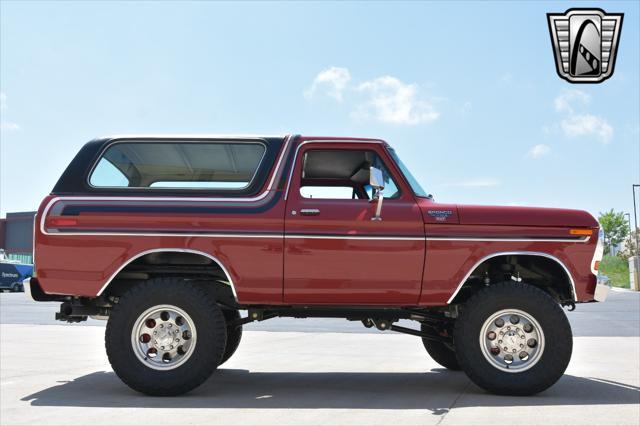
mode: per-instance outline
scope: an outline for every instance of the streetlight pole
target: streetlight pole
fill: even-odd
[[[639,241],[638,223],[638,219],[636,205],[636,188],[640,188],[640,184],[632,184],[633,196],[633,204],[634,210],[635,240],[636,244],[635,251],[635,255],[638,256],[640,250]]]

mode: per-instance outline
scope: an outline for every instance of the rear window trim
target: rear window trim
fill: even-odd
[[[230,138],[218,139],[193,139],[193,140],[177,138],[173,139],[144,139],[119,139],[108,142],[102,149],[96,157],[85,178],[85,183],[90,188],[94,190],[106,190],[122,192],[131,192],[151,191],[155,193],[167,192],[169,190],[180,192],[185,191],[197,193],[228,192],[236,191],[236,193],[245,191],[251,187],[260,171],[268,152],[269,147],[264,139],[234,139]],[[224,143],[251,144],[262,145],[264,149],[262,156],[252,176],[247,185],[241,188],[185,188],[177,187],[173,188],[157,187],[150,187],[96,186],[91,184],[91,178],[100,161],[104,159],[109,162],[104,156],[108,149],[118,144],[125,144],[128,143],[142,143],[140,144],[162,143],[185,144],[183,143],[202,144],[220,144]]]

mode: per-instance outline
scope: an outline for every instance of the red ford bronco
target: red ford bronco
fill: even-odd
[[[588,212],[560,209],[439,204],[422,188],[389,145],[382,140],[289,136],[279,137],[212,136],[208,137],[121,136],[92,140],[81,149],[41,205],[36,216],[35,247],[36,274],[24,287],[35,301],[62,301],[57,319],[74,323],[90,317],[108,320],[105,337],[107,354],[116,374],[131,388],[150,395],[179,395],[199,386],[238,349],[244,324],[279,317],[336,317],[361,322],[364,326],[419,336],[432,359],[450,370],[462,369],[479,386],[497,394],[530,395],[548,388],[563,375],[572,354],[572,332],[562,307],[575,308],[576,303],[605,300],[608,287],[597,281],[597,269],[603,253],[602,236],[598,223]],[[401,319],[415,320],[420,327],[410,328],[396,324]]]

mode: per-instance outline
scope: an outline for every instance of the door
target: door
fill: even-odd
[[[285,216],[284,302],[293,304],[416,305],[420,295],[425,251],[425,242],[422,216],[411,191],[399,174],[382,145],[374,143],[322,143],[302,144],[296,156],[293,174],[288,189]],[[380,220],[374,220],[376,203],[372,189],[369,185],[369,166],[380,168],[385,178],[384,196]]]

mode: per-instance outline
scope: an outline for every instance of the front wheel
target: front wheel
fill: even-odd
[[[105,342],[108,358],[116,374],[131,388],[148,395],[165,396],[183,394],[202,384],[214,371],[223,355],[226,342],[226,324],[222,311],[210,294],[198,286],[180,278],[155,278],[134,287],[121,297],[113,309],[108,321],[105,336]]]
[[[549,295],[537,287],[524,284],[501,283],[483,289],[470,298],[464,305],[454,328],[454,340],[459,364],[472,381],[489,392],[504,395],[530,395],[543,391],[555,383],[564,373],[570,360],[572,351],[572,332],[567,318],[559,304]]]

